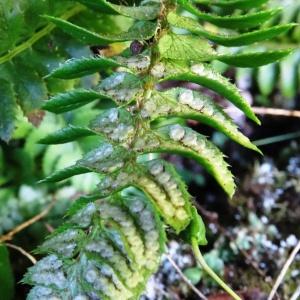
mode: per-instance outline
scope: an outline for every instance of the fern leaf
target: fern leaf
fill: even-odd
[[[280,60],[290,54],[293,50],[294,49],[287,49],[283,50],[261,52],[247,53],[246,53],[231,55],[219,55],[217,59],[227,64],[232,65],[238,67],[242,67],[246,68],[253,67],[257,67],[269,64],[277,61]]]
[[[150,61],[150,56],[143,54],[139,54],[141,55],[137,55],[129,57],[130,58],[120,56],[116,57],[115,58],[117,62],[121,64],[121,65],[130,69],[133,71],[138,72],[143,72],[149,68],[151,62]]]
[[[103,99],[110,99],[109,97],[101,93],[92,90],[80,89],[76,89],[68,92],[59,94],[51,98],[43,104],[43,109],[47,110],[54,113],[63,113],[80,107],[85,105],[98,99],[102,100]]]
[[[49,239],[44,244],[41,249],[52,254],[46,257],[30,268],[23,281],[37,286],[31,290],[28,299],[36,299],[45,296],[45,289],[48,296],[68,297],[74,299],[78,297],[89,297],[93,294],[102,299],[136,299],[141,293],[150,274],[157,269],[162,251],[164,251],[165,235],[161,222],[155,210],[144,195],[134,190],[129,190],[118,196],[110,199],[110,201],[102,199],[90,204],[93,206],[91,219],[91,211],[83,208],[73,215],[73,223],[58,231]],[[87,214],[91,229],[88,233],[76,228],[77,222],[81,223],[81,218]],[[73,263],[65,264],[65,260],[74,258],[77,253],[81,253],[78,260],[73,259]],[[103,222],[100,227],[99,218]],[[131,257],[133,252],[136,257]],[[93,219],[98,220],[94,224]]]
[[[57,34],[54,33],[51,38],[56,47],[55,51],[49,51],[49,46],[47,38],[40,39],[51,32],[54,26],[47,26],[46,21],[39,16],[46,13],[60,16],[66,19],[79,13],[82,9],[82,5],[70,5],[70,3],[60,2],[50,4],[51,0],[46,0],[37,4],[34,2],[21,0],[22,4],[18,4],[10,2],[0,3],[0,52],[1,78],[12,83],[12,93],[8,99],[13,104],[18,99],[16,108],[21,117],[21,111],[34,125],[38,125],[42,120],[44,115],[40,109],[42,105],[42,100],[46,98],[49,93],[62,91],[71,86],[69,82],[68,86],[63,84],[55,86],[49,82],[46,82],[43,78],[49,71],[49,69],[58,62],[67,58],[66,52],[62,51],[62,43],[57,38]],[[15,127],[9,121],[6,126],[11,126],[11,130],[3,139],[7,141],[11,138]],[[71,45],[72,41],[67,40]]]
[[[272,92],[275,86],[276,82],[276,64],[270,64],[258,69],[257,76],[258,80],[258,87],[261,93],[266,96],[269,96]]]
[[[248,148],[261,153],[257,147],[249,141],[249,139],[240,132],[237,127],[226,113],[210,98],[195,91],[181,88],[174,88],[176,89],[171,89],[165,92],[156,92],[145,104],[144,109],[142,112],[144,116],[150,116],[153,120],[159,117],[175,116],[190,119],[197,120],[215,128],[216,129],[222,132],[236,142]]]
[[[240,34],[228,35],[215,34],[206,30],[196,21],[190,18],[186,17],[182,17],[172,12],[168,16],[168,20],[173,26],[183,28],[195,34],[206,38],[218,44],[223,45],[228,47],[232,47],[243,46],[270,39],[285,33],[291,29],[297,25],[295,24],[290,24],[278,25],[270,28],[262,29]]]
[[[217,56],[211,45],[207,41],[194,36],[188,35],[176,35],[172,33],[168,33],[163,36],[159,41],[158,46],[159,51],[162,58],[178,60],[208,61],[213,59]]]
[[[205,0],[193,0],[193,2],[206,5],[211,5],[215,6],[228,8],[233,9],[248,9],[257,7],[269,1],[267,0],[215,0],[211,1]]]
[[[298,55],[292,55],[288,57],[280,63],[280,75],[279,80],[280,78],[279,85],[283,96],[284,96],[289,99],[293,99],[296,96],[297,92],[297,74],[299,69],[297,64],[298,64],[300,57],[299,53],[295,53]]]
[[[67,222],[45,241],[39,251],[50,254],[31,268],[25,278],[26,282],[34,285],[27,298],[34,300],[49,297],[68,299],[138,299],[141,294],[150,275],[156,271],[165,246],[164,224],[169,225],[177,234],[181,233],[186,240],[206,244],[204,223],[192,204],[192,200],[185,185],[173,166],[161,159],[150,159],[148,153],[172,153],[190,157],[200,164],[212,175],[231,198],[235,190],[234,179],[221,151],[203,135],[177,123],[177,117],[198,120],[215,128],[246,147],[261,152],[239,130],[226,113],[211,99],[200,92],[181,88],[163,89],[176,80],[199,84],[214,91],[229,100],[255,122],[260,123],[247,101],[241,96],[239,89],[206,63],[215,60],[242,67],[257,66],[274,62],[289,54],[291,50],[281,50],[270,52],[238,52],[233,55],[216,51],[210,41],[230,47],[245,45],[275,37],[289,30],[294,24],[272,26],[238,34],[240,29],[255,28],[277,14],[279,10],[267,10],[223,16],[200,11],[188,1],[178,0],[180,8],[193,14],[200,20],[222,27],[236,29],[236,33],[225,35],[209,32],[195,20],[177,15],[178,2],[144,1],[138,6],[117,5],[105,0],[79,0],[85,5],[106,14],[122,15],[133,19],[129,30],[114,34],[102,34],[55,17],[45,17],[73,37],[86,44],[108,45],[112,43],[131,41],[129,48],[110,59],[103,56],[83,58],[72,60],[54,70],[49,77],[68,79],[77,78],[103,70],[99,83],[94,90],[77,89],[52,98],[45,104],[45,108],[57,113],[71,110],[96,100],[108,99],[113,101],[113,107],[104,107],[100,114],[85,127],[70,126],[56,132],[43,139],[43,143],[62,143],[90,135],[96,135],[97,144],[85,146],[89,151],[78,161],[79,153],[72,158],[78,162],[49,176],[43,181],[52,182],[63,180],[75,175],[90,172],[95,172],[100,181],[92,196],[79,199],[69,212]],[[257,8],[267,0],[198,0],[193,3],[223,7],[231,10]],[[171,27],[177,27],[188,31],[179,31]]]
[[[138,99],[142,96],[143,90],[143,83],[139,77],[131,73],[127,72],[117,72],[112,75],[104,79],[99,85],[98,90],[103,94],[112,99],[117,103],[132,102],[130,101]]]
[[[107,139],[111,140],[111,141],[119,143],[126,147],[131,143],[133,137],[135,132],[134,127],[134,123],[133,119],[131,115],[127,110],[119,108],[113,108],[107,110],[99,115],[93,120],[91,122],[90,127],[94,132],[105,135]]]
[[[91,170],[85,167],[77,165],[74,165],[58,171],[57,171],[43,179],[44,180],[40,180],[39,183],[56,182],[64,180],[70,178],[70,177],[82,174],[91,172]]]
[[[228,164],[224,161],[222,152],[212,143],[206,139],[203,135],[195,132],[191,129],[187,127],[184,127],[178,124],[162,126],[155,131],[158,135],[147,133],[138,140],[135,145],[135,150],[144,153],[149,153],[153,152],[164,153],[162,152],[180,154],[192,158],[201,164],[209,173],[213,175],[219,184],[231,198],[235,190],[235,185],[232,173],[228,170]]]
[[[191,216],[190,209],[190,201],[191,197],[188,192],[184,183],[177,173],[173,166],[162,160],[153,160],[142,164],[138,164],[131,168],[103,177],[98,185],[100,193],[104,196],[106,196],[113,192],[117,192],[124,189],[129,186],[135,186],[145,192],[167,224],[177,231],[175,232],[180,232],[189,224]]]
[[[87,128],[85,128],[71,125],[69,126],[64,128],[47,136],[39,141],[40,144],[58,144],[71,142],[79,138],[89,136],[95,135],[95,132]]]
[[[13,131],[15,127],[14,120],[15,122],[15,118],[17,111],[17,104],[13,90],[13,85],[9,82],[5,80],[1,79],[0,80],[0,90],[2,107],[0,110],[0,138],[7,142],[8,142]]]
[[[47,19],[52,22],[58,27],[75,38],[84,43],[93,44],[104,45],[108,43],[127,41],[134,40],[146,40],[151,38],[155,33],[157,24],[149,21],[140,21],[134,24],[128,31],[121,33],[117,35],[101,35],[69,22],[62,19],[49,16],[43,16]]]
[[[70,79],[79,78],[83,76],[95,73],[101,70],[106,70],[109,68],[114,68],[122,65],[112,59],[107,58],[103,57],[83,57],[85,58],[74,59],[70,59],[60,66],[52,71],[47,77],[52,77],[64,79]]]
[[[191,210],[192,212],[192,219],[190,224],[183,234],[184,234],[186,240],[190,243],[194,237],[198,242],[199,245],[207,245],[206,232],[205,226],[203,221],[200,215],[198,215],[197,210],[194,206],[193,206]]]
[[[161,160],[152,160],[145,164],[148,174],[145,174],[136,178],[136,185],[151,196],[160,214],[165,220],[165,222],[175,229],[177,233],[181,232],[189,223],[191,219],[191,209],[190,207],[191,197],[187,191],[186,187],[173,166]]]
[[[77,165],[94,171],[100,173],[110,173],[118,170],[124,166],[126,162],[129,158],[131,153],[127,151],[124,147],[120,146],[114,146],[111,144],[106,142],[102,142],[99,147],[85,154],[85,156],[77,162]]]
[[[154,2],[147,5],[147,4],[139,6],[129,6],[119,5],[113,4],[105,0],[95,1],[97,0],[80,0],[80,2],[94,9],[98,9],[102,12],[113,14],[118,14],[139,20],[151,20],[155,19],[158,15],[160,10],[160,6],[158,2]]]
[[[186,0],[180,0],[179,3],[185,9],[191,13],[197,16],[200,20],[209,22],[213,24],[224,28],[237,29],[243,29],[252,28],[258,26],[262,24],[273,17],[277,15],[281,12],[281,9],[275,9],[258,12],[250,13],[245,15],[231,16],[220,16],[208,13],[202,12],[196,7],[190,3]]]
[[[201,64],[193,65],[189,68],[184,67],[180,67],[171,64],[167,65],[163,75],[165,77],[161,80],[182,80],[196,83],[204,86],[213,90],[226,98],[234,104],[241,110],[251,119],[260,125],[260,122],[253,112],[250,105],[248,103],[242,96],[236,86],[230,83],[227,79],[216,72],[209,66],[205,64]]]

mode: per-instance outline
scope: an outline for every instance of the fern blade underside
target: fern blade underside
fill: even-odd
[[[69,213],[65,225],[57,229],[37,250],[48,255],[29,270],[23,281],[34,285],[27,299],[45,299],[51,297],[58,299],[138,299],[143,291],[148,278],[159,267],[159,259],[165,249],[166,236],[164,228],[166,224],[178,234],[183,232],[190,238],[197,239],[200,245],[206,244],[204,224],[194,207],[186,186],[172,165],[161,159],[149,159],[149,153],[175,153],[190,157],[200,164],[211,174],[230,197],[234,194],[235,187],[234,178],[220,150],[204,136],[177,122],[178,118],[196,120],[223,132],[235,141],[248,148],[260,152],[238,129],[232,120],[214,100],[197,91],[173,87],[166,90],[161,90],[161,83],[176,79],[203,85],[229,100],[255,122],[260,123],[248,103],[237,88],[209,65],[212,60],[220,60],[233,65],[252,65],[251,61],[258,57],[260,65],[272,62],[286,56],[290,51],[261,54],[250,54],[238,57],[220,54],[212,48],[208,40],[229,46],[243,45],[271,38],[289,29],[294,25],[284,25],[266,30],[255,29],[239,34],[240,29],[256,27],[276,15],[277,11],[263,11],[258,14],[247,13],[247,9],[262,5],[266,1],[213,1],[213,5],[239,8],[246,11],[242,17],[230,16],[224,18],[199,11],[196,4],[210,5],[208,1],[194,1],[195,5],[189,4],[190,1],[169,1],[149,0],[136,7],[112,4],[108,1],[81,0],[88,8],[97,9],[105,13],[123,15],[134,20],[132,27],[116,35],[100,35],[67,21],[47,16],[46,18],[67,33],[85,43],[109,44],[122,41],[143,44],[144,50],[137,54],[128,49],[117,56],[108,58],[103,56],[88,57],[66,61],[48,76],[68,80],[101,71],[103,78],[93,90],[78,89],[54,96],[44,105],[44,109],[57,113],[64,113],[98,100],[110,100],[116,107],[104,109],[87,127],[70,126],[52,134],[39,142],[47,144],[61,144],[92,135],[99,139],[98,147],[88,152],[72,166],[45,178],[44,182],[57,182],[82,173],[94,172],[99,174],[99,183],[92,198],[79,199]],[[202,20],[216,25],[237,30],[232,35],[218,36],[203,29]],[[183,9],[199,17],[199,22],[179,15]],[[186,29],[190,33],[178,34],[175,27]],[[188,50],[176,54],[179,48]]]

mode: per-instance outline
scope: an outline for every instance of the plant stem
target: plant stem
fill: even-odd
[[[34,35],[24,42],[18,46],[11,50],[10,50],[4,55],[0,57],[0,64],[2,64],[10,60],[22,52],[29,48],[36,42],[43,37],[50,33],[56,26],[53,24],[49,24],[43,28],[35,33]],[[76,5],[76,6],[68,11],[59,18],[66,20],[77,14],[83,10],[85,9],[85,7],[81,5]]]
[[[295,132],[279,135],[271,137],[265,138],[259,140],[253,141],[253,145],[254,144],[257,146],[262,146],[271,144],[285,141],[298,138],[300,137],[300,131],[296,131],[298,132]]]
[[[230,295],[233,299],[238,300],[242,300],[223,280],[210,268],[204,259],[199,249],[197,240],[194,238],[192,238],[192,248],[196,259],[198,264],[202,267],[202,269],[206,272]]]

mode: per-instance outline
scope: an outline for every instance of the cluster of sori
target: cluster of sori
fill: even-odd
[[[89,152],[81,159],[77,163],[78,166],[81,166],[100,173],[108,173],[116,171],[124,166],[126,157],[124,155],[125,148],[118,146],[114,146],[109,143],[103,143],[97,148]]]
[[[52,236],[51,236],[39,247],[39,251],[42,252],[49,252],[53,253],[54,252],[64,257],[69,258],[71,257],[77,252],[80,240],[84,237],[84,233],[82,230],[78,229],[70,228],[66,228],[61,232],[57,232]]]
[[[155,209],[144,195],[136,189],[131,188],[114,197],[104,198],[94,202],[90,202],[85,199],[70,210],[70,223],[61,228],[40,247],[38,251],[52,253],[29,269],[24,281],[36,285],[29,294],[29,299],[69,299],[80,299],[79,295],[83,299],[132,299],[136,294],[140,294],[144,287],[147,279],[157,268],[160,260],[160,255],[164,249],[165,237],[162,225]],[[81,228],[89,228],[89,232],[85,232],[81,229],[73,229],[77,226]],[[65,258],[70,259],[67,265],[62,264]]]
[[[220,76],[215,70],[211,68],[210,69],[208,65],[205,66],[204,64],[194,64],[196,65],[192,65],[190,69],[192,72],[192,73],[196,74],[200,76],[204,76],[210,79],[212,78],[212,79],[217,77]]]
[[[197,158],[200,162],[215,178],[228,194],[232,195],[234,188],[234,183],[232,174],[229,169],[228,165],[224,159],[223,153],[211,142],[204,136],[187,127],[177,124],[165,126],[159,129],[161,133],[162,131],[169,138],[176,143],[176,147],[183,147],[183,152],[190,151],[191,155],[196,154]],[[182,150],[180,148],[176,150],[179,152]]]
[[[141,111],[141,117],[146,119],[150,119],[154,120],[156,118],[160,116],[167,116],[173,112],[174,114],[174,108],[176,107],[172,102],[168,103],[165,99],[161,97],[161,93],[157,94],[153,92],[150,98],[146,100]]]
[[[127,186],[132,185],[134,181],[135,176],[142,175],[137,168],[133,169],[128,168],[127,170],[123,169],[118,172],[112,173],[114,174],[109,174],[101,178],[100,181],[97,186],[99,188],[99,192],[101,196],[106,196],[114,192],[121,190]]]
[[[190,220],[190,200],[191,198],[184,183],[178,175],[174,167],[170,164],[163,160],[156,159],[146,162],[137,164],[134,168],[128,167],[125,171],[124,169],[109,175],[103,177],[98,185],[99,191],[102,196],[106,196],[113,192],[117,192],[130,185],[135,186],[147,193],[150,197],[167,224],[171,225],[175,229],[179,231],[186,227]]]
[[[249,139],[239,131],[238,127],[219,105],[211,98],[199,92],[184,88],[172,88],[163,92],[153,92],[150,99],[146,101],[141,112],[142,117],[149,117],[154,120],[160,117],[169,117],[176,116],[188,119],[193,119],[213,127],[222,132],[236,142],[250,149],[260,152],[260,151],[255,145],[251,143]]]
[[[97,209],[95,204],[92,202],[88,202],[87,204],[80,209],[76,210],[76,212],[74,212],[70,218],[70,222],[72,223],[76,223],[80,228],[86,228],[91,224],[93,215],[95,214],[96,210]]]
[[[133,146],[133,150],[139,153],[147,153],[147,152],[149,149],[158,148],[160,144],[160,138],[152,133],[151,131],[147,130],[140,130],[140,131],[136,136],[135,140],[132,146]]]
[[[142,89],[139,77],[131,73],[123,71],[119,71],[108,77],[103,80],[99,86],[97,90],[110,97],[115,101],[120,103],[129,102],[139,97],[142,92]]]
[[[153,198],[158,209],[166,222],[179,232],[186,227],[190,220],[190,202],[191,198],[187,191],[183,182],[176,172],[175,168],[170,164],[162,160],[157,159],[144,163],[147,170],[143,176],[136,177],[136,181],[139,186]]]
[[[139,54],[128,58],[125,58],[121,56],[115,58],[119,63],[128,68],[136,71],[140,72],[144,71],[148,69],[150,65],[150,56],[148,55]]]
[[[158,63],[156,64],[151,68],[150,73],[154,78],[159,79],[163,78],[165,75],[165,73],[166,69],[164,64],[162,63]]]
[[[222,111],[217,109],[217,105],[209,98],[205,95],[194,92],[191,90],[186,89],[182,89],[179,93],[178,98],[179,103],[184,104],[195,110],[200,111],[204,114],[210,117],[211,117],[215,114],[218,113],[218,117],[221,118],[224,116],[224,112],[222,115]]]
[[[127,110],[119,108],[111,108],[99,115],[96,119],[92,121],[90,125],[91,129],[98,133],[104,133],[107,137],[109,139],[120,144],[128,146],[134,134],[134,129],[132,117],[130,113]]]
[[[224,120],[225,113],[217,106],[213,100],[206,96],[202,94],[196,92],[189,89],[179,88],[174,88],[162,93],[153,93],[153,96],[149,100],[145,102],[142,113],[142,117],[150,117],[154,119],[160,116],[164,116],[189,113],[195,112],[200,112],[201,115],[205,115],[211,118],[218,114],[218,118]]]

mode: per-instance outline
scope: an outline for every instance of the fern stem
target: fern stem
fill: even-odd
[[[0,58],[0,64],[2,64],[10,60],[32,46],[35,43],[43,37],[50,33],[56,26],[53,24],[49,24],[43,28],[35,33],[33,36],[12,50],[8,50],[8,52]],[[76,5],[76,6],[68,11],[62,15],[61,16],[60,18],[66,20],[77,14],[83,10],[85,9],[85,7],[81,5]]]
[[[202,269],[216,281],[232,298],[236,300],[242,300],[223,280],[210,268],[204,259],[199,249],[197,240],[194,238],[192,238],[192,248],[196,259],[198,264],[202,267]]]

